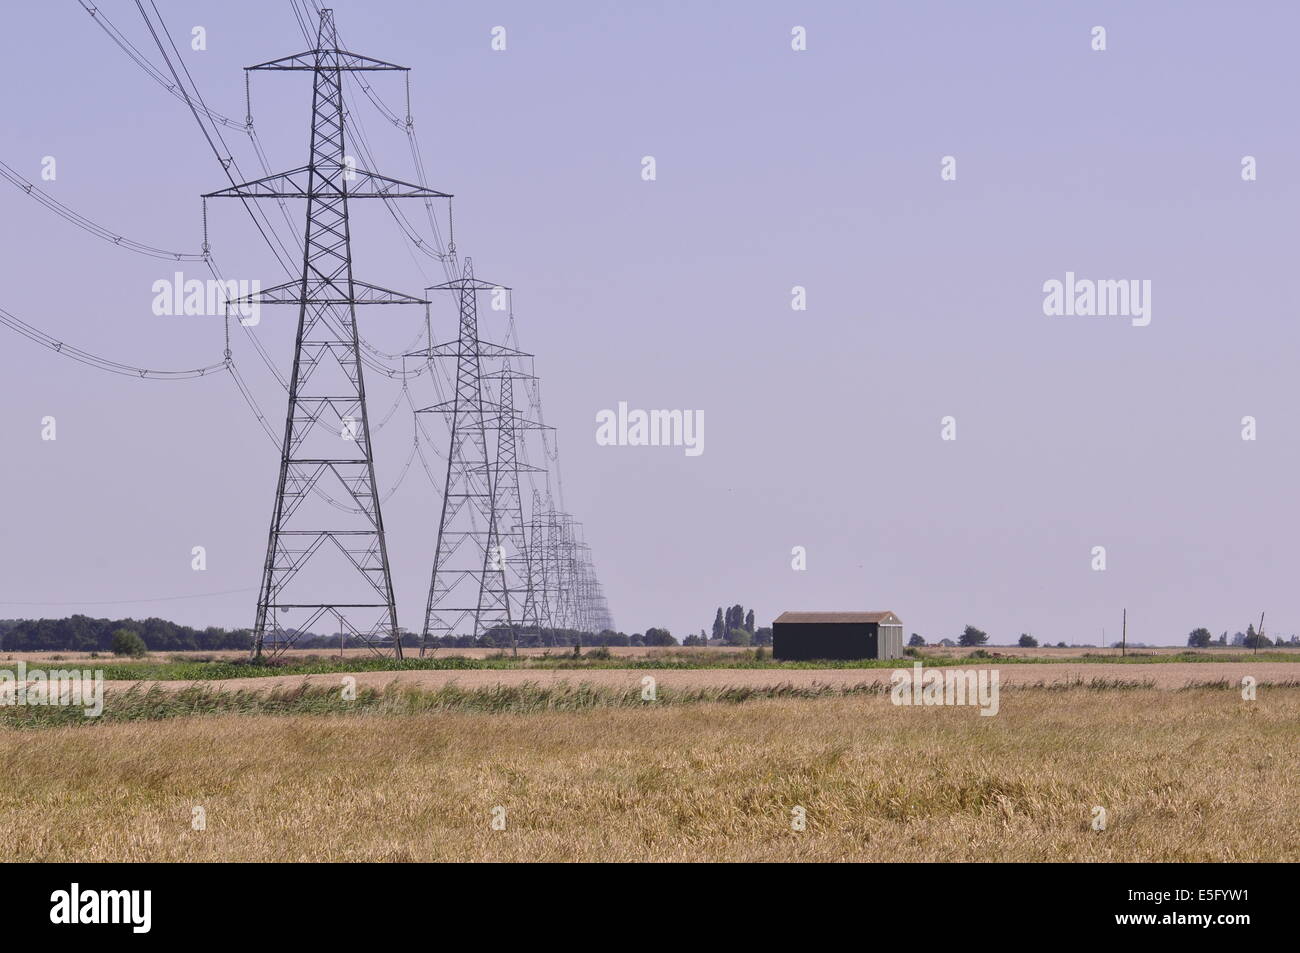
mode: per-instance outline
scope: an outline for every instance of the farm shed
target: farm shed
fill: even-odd
[[[903,654],[902,622],[890,611],[869,612],[787,611],[778,616],[773,624],[773,657],[784,660],[830,659],[836,660],[901,658]]]

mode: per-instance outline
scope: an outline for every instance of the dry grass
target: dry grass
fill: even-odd
[[[1273,688],[1248,703],[1232,690],[1005,691],[999,716],[981,718],[974,709],[896,708],[883,695],[512,715],[473,713],[317,716],[218,716],[0,733],[7,782],[0,791],[0,816],[10,860],[1062,860],[1256,861],[1300,859],[1300,818],[1294,808],[1295,765],[1300,762],[1300,688]],[[1093,805],[1108,809],[1107,831],[1088,828]],[[808,830],[790,830],[791,807],[807,808]],[[190,830],[191,807],[206,807],[208,830]],[[490,829],[491,810],[499,804],[507,809],[507,830]]]

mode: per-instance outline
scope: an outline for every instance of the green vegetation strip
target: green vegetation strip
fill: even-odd
[[[738,704],[762,699],[815,699],[852,696],[881,696],[890,693],[889,683],[869,683],[840,687],[824,685],[800,687],[787,684],[763,687],[659,688],[654,702],[643,699],[639,687],[624,689],[587,684],[544,686],[535,683],[467,689],[451,685],[430,689],[394,686],[359,689],[354,700],[346,700],[339,688],[302,684],[289,689],[225,691],[197,685],[171,692],[152,685],[107,695],[101,716],[88,719],[79,706],[0,706],[0,729],[37,729],[219,715],[368,715],[397,716],[457,712],[501,714],[531,714],[543,712],[575,712],[603,708],[644,708],[653,706],[710,703]],[[1042,691],[1046,692],[1154,690],[1154,682],[1107,678],[1077,679],[1004,687],[1003,692]],[[1185,689],[1238,689],[1236,683],[1221,680],[1189,685]],[[1300,689],[1300,679],[1274,683],[1260,683],[1260,687]]]
[[[858,670],[904,668],[919,660],[926,666],[957,666],[992,663],[1000,665],[1157,664],[1185,662],[1300,662],[1300,652],[1271,652],[1231,654],[1183,653],[1162,655],[1136,654],[1127,656],[1087,655],[1063,658],[1038,658],[988,653],[957,657],[925,656],[898,659],[838,661],[826,660],[784,662],[758,656],[753,652],[727,654],[678,652],[660,657],[631,657],[611,655],[595,650],[580,657],[564,654],[513,657],[504,655],[479,659],[456,656],[396,660],[386,657],[340,659],[326,656],[310,656],[261,665],[229,660],[128,661],[91,659],[28,661],[28,668],[51,670],[70,668],[102,670],[107,681],[153,680],[201,681],[274,676],[380,671],[453,670],[685,670],[718,669],[809,670],[819,669]],[[3,659],[0,669],[15,670],[18,662]]]

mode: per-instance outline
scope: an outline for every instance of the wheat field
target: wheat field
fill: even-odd
[[[0,732],[0,754],[7,778],[0,801],[10,860],[178,861],[463,860],[995,861],[999,860],[1238,861],[1300,859],[1300,815],[1294,809],[1295,766],[1300,763],[1300,688],[1264,688],[1252,703],[1230,689],[1025,690],[1004,691],[1001,714],[982,718],[974,708],[899,708],[880,695],[509,714],[478,712],[301,716],[226,715]],[[1092,830],[1093,807],[1106,808],[1106,830]],[[196,806],[205,812],[206,830],[191,829]],[[805,830],[792,830],[796,807],[805,810]]]

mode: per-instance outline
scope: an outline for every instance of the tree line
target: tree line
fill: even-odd
[[[598,633],[580,632],[576,630],[523,627],[519,627],[513,636],[509,628],[501,626],[475,637],[465,635],[455,636],[449,635],[432,639],[431,643],[446,648],[509,648],[514,644],[521,648],[567,647],[578,645],[596,647],[658,647],[679,645],[678,641],[667,628],[650,627],[643,633],[635,632],[631,634],[613,630],[604,630]],[[403,633],[403,645],[418,645],[420,640],[418,635]]]
[[[1189,634],[1187,642],[1188,647],[1203,648],[1215,645],[1222,646],[1230,645],[1254,649],[1266,647],[1300,647],[1300,637],[1293,634],[1288,640],[1279,635],[1273,639],[1261,632],[1256,632],[1252,622],[1245,632],[1237,632],[1229,639],[1226,629],[1216,640],[1209,630],[1203,627],[1195,629]]]
[[[77,615],[62,619],[0,620],[0,651],[42,651],[115,652],[115,638],[122,631],[136,636],[147,651],[164,652],[233,650],[248,651],[252,645],[252,629],[243,628],[230,630],[218,627],[194,628],[158,618],[114,620]],[[673,646],[679,643],[666,628],[650,627],[643,633],[626,633],[609,630],[598,633],[580,633],[575,630],[519,628],[515,634],[519,647],[602,646]],[[432,641],[442,648],[510,648],[513,636],[504,626],[478,636],[445,636]],[[338,648],[341,636],[299,631],[294,639],[294,647],[308,649]],[[419,647],[421,635],[402,630],[401,640],[404,647]],[[365,644],[349,636],[342,641],[349,648]]]
[[[746,611],[742,604],[736,604],[728,608],[718,607],[713,622],[711,635],[706,634],[706,630],[701,629],[699,635],[687,635],[682,644],[686,646],[700,646],[712,643],[736,646],[767,645],[772,644],[772,631],[770,627],[756,627],[754,609]]]
[[[1251,623],[1245,633],[1237,632],[1230,639],[1226,631],[1216,639],[1207,628],[1197,628],[1189,634],[1187,642],[1188,647],[1204,648],[1215,645],[1251,648],[1276,647],[1300,648],[1300,638],[1293,634],[1287,640],[1281,636],[1271,639],[1262,633],[1258,633]],[[975,647],[988,644],[988,633],[968,624],[955,640],[943,639],[933,644],[940,646],[946,645],[950,646]],[[1039,647],[1040,641],[1028,633],[1022,633],[1016,644],[1023,648]],[[907,645],[914,647],[923,647],[928,643],[920,634],[912,633]],[[1064,641],[1059,641],[1055,647],[1064,648],[1068,646]],[[1146,643],[1129,642],[1129,646],[1140,647]],[[1114,640],[1111,647],[1118,647],[1123,643]],[[1043,644],[1050,646],[1049,642]]]
[[[149,651],[248,650],[251,646],[252,634],[250,629],[229,630],[217,627],[198,629],[157,618],[138,620],[128,618],[114,620],[75,615],[63,619],[15,620],[0,620],[0,651],[112,651],[115,633],[122,631],[135,633]]]

